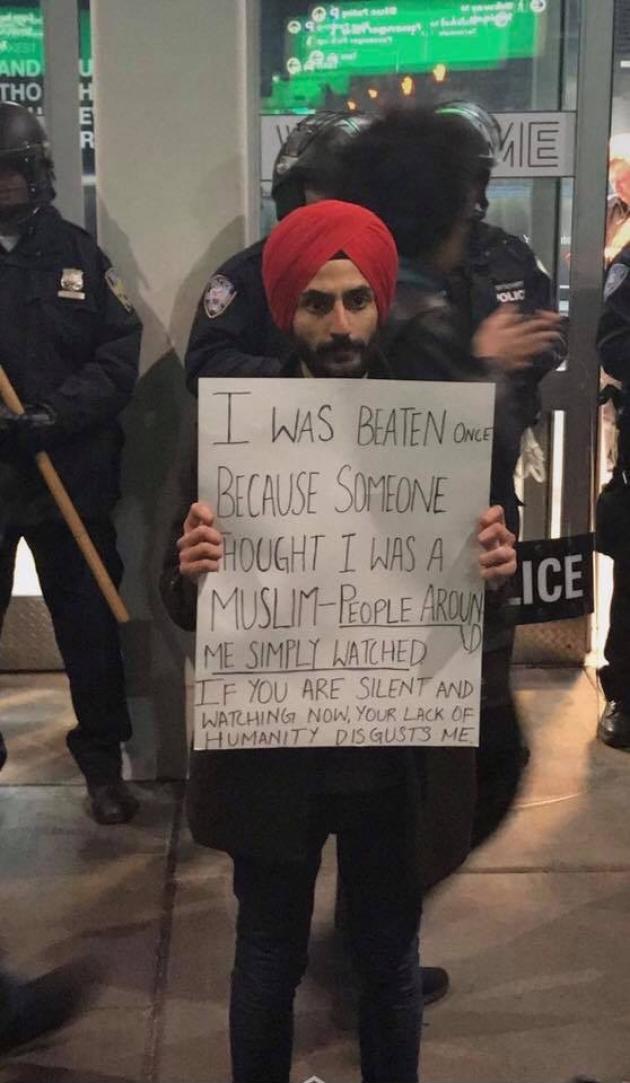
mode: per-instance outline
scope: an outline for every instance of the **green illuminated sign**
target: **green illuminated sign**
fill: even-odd
[[[1,6],[0,11],[0,75],[7,77],[38,77],[43,71],[43,18],[37,9],[29,9]]]
[[[12,79],[19,78],[40,78],[44,70],[44,36],[43,17],[38,8],[22,8],[0,5],[0,77]],[[81,11],[79,18],[80,40],[80,53],[83,75],[87,74],[87,69],[91,64],[91,26],[88,11]]]
[[[284,70],[275,76],[273,95],[265,104],[265,111],[272,112],[302,107],[326,84],[335,93],[345,91],[350,77],[431,71],[439,64],[449,68],[490,68],[510,59],[536,56],[541,38],[547,0],[493,0],[489,2],[447,2],[443,0],[404,0],[395,4],[372,3],[360,4],[314,4],[307,15],[289,18],[286,23]]]

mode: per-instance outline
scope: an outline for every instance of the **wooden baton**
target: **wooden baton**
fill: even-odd
[[[61,479],[46,452],[41,451],[34,455],[38,468],[60,512],[69,528],[98,584],[104,598],[117,621],[122,624],[130,621],[130,615],[87,531]],[[5,405],[14,413],[20,415],[24,413],[23,406],[2,366],[0,364],[0,396]]]

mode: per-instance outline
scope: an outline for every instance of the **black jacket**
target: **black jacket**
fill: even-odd
[[[597,331],[597,345],[603,370],[613,378],[630,387],[630,244],[621,251],[608,270],[604,290],[604,304]]]
[[[274,325],[269,310],[264,290],[261,266],[264,243],[262,239],[228,260],[210,279],[198,305],[185,357],[186,382],[189,390],[196,395],[197,378],[209,376],[220,377],[244,376],[249,377],[273,377],[281,375],[282,359],[287,359],[290,348],[288,341]],[[216,286],[216,301],[208,293]]]
[[[141,326],[110,263],[89,234],[63,219],[53,207],[45,207],[36,214],[28,231],[10,253],[0,250],[0,361],[23,404],[48,404],[59,419],[46,448],[80,513],[88,517],[108,513],[119,494],[119,459],[123,435],[116,418],[130,398],[137,376]],[[0,446],[0,522],[23,525],[41,522],[59,515],[30,457],[19,452],[7,439]]]
[[[297,860],[305,855],[309,784],[316,766],[317,749],[272,749],[263,751],[192,751],[186,809],[192,833],[197,843],[232,853],[244,854],[270,861]],[[401,749],[407,812],[404,823],[408,855],[408,868],[419,893],[438,882],[461,864],[469,852],[475,797],[475,749],[468,748]],[[196,449],[191,449],[189,461],[183,465],[180,507],[175,514],[160,584],[163,601],[172,619],[186,630],[194,629],[197,589],[179,575],[176,542],[191,502],[196,498]],[[378,359],[370,374],[384,379],[392,373],[384,362]],[[288,361],[280,375],[299,378],[301,371],[295,361]]]
[[[496,388],[491,478],[489,500],[504,507],[508,527],[518,533],[518,516],[514,484],[514,471],[520,451],[521,427],[517,405],[511,382],[502,377],[491,374],[483,363],[470,354],[468,329],[462,313],[448,299],[445,281],[418,263],[402,261],[395,303],[383,338],[383,347],[397,379],[440,381],[478,381],[493,382]]]
[[[622,386],[619,392],[614,391],[613,396],[617,410],[617,422],[619,430],[619,464],[626,472],[630,467],[630,244],[621,251],[608,270],[604,291],[604,304],[598,327],[597,346],[602,367],[607,375],[620,382]]]
[[[449,296],[463,319],[463,331],[470,339],[483,320],[502,304],[509,303],[517,305],[522,312],[531,314],[540,309],[556,309],[551,280],[524,239],[485,222],[475,222],[471,230],[465,264],[449,277]],[[506,377],[506,383],[512,399],[511,414],[518,427],[518,446],[523,431],[537,420],[540,410],[539,383],[546,373],[558,367],[565,357],[566,349],[564,343],[534,358],[530,367]]]

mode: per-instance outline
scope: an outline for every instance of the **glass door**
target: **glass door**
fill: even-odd
[[[525,473],[520,482],[523,540],[558,538],[590,531],[594,488],[598,370],[594,344],[601,297],[613,11],[613,0],[517,0],[473,5],[455,0],[403,0],[396,4],[316,4],[290,0],[261,0],[261,164],[263,232],[273,223],[273,207],[269,195],[272,165],[279,146],[301,115],[323,108],[373,112],[384,104],[413,100],[438,102],[456,99],[473,100],[495,114],[502,128],[503,150],[489,190],[488,221],[525,237],[552,278],[559,310],[569,317],[569,354],[561,369],[543,379],[543,410],[534,435],[545,456],[545,473]],[[590,645],[589,620],[582,618],[519,628],[516,657],[520,661],[582,663]]]

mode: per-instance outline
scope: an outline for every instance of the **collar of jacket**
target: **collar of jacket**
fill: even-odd
[[[401,285],[410,285],[416,287],[424,292],[446,294],[447,286],[447,281],[444,276],[418,259],[412,259],[403,256],[400,261],[397,283]]]
[[[367,374],[367,378],[374,379],[393,379],[394,375],[393,371],[387,360],[381,350],[377,347],[374,351],[370,363]],[[289,357],[283,367],[280,374],[281,378],[304,378],[302,363],[298,355],[294,352]]]
[[[41,207],[34,215],[20,238],[19,242],[11,252],[11,256],[31,255],[43,251],[47,257],[53,255],[57,232],[57,228],[63,220],[58,210],[50,204]]]

